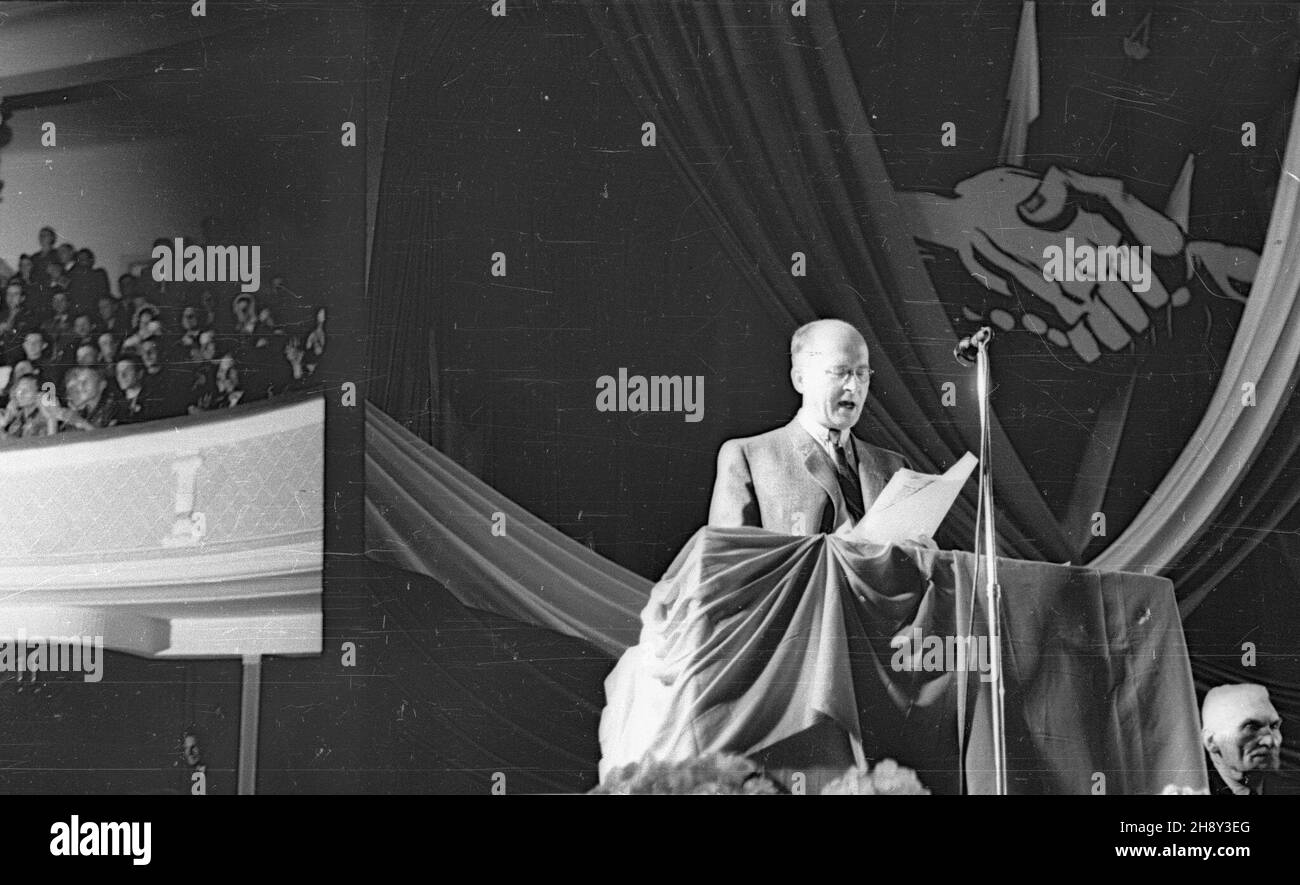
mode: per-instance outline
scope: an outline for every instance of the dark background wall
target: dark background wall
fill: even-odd
[[[371,257],[371,288],[383,262],[401,262],[418,250],[431,262],[412,285],[427,294],[439,366],[430,370],[423,354],[403,354],[400,371],[436,371],[456,414],[432,416],[450,452],[495,487],[564,531],[641,574],[658,574],[684,540],[705,520],[717,446],[728,434],[762,431],[787,420],[797,404],[784,364],[787,334],[753,305],[709,226],[663,151],[639,147],[641,122],[580,7],[572,4],[515,5],[504,25],[467,7],[450,4],[419,7],[405,30],[418,60],[397,73],[422,105],[392,104],[378,209],[381,228]],[[631,373],[704,377],[703,421],[687,424],[680,413],[603,413],[596,410],[597,379],[624,367]],[[394,218],[387,238],[382,234],[392,196],[415,189],[437,195],[432,240],[404,235],[422,220]],[[371,314],[371,345],[383,350],[386,325],[408,322],[405,318]],[[495,280],[488,273],[489,256],[498,250],[508,254],[508,278]],[[414,427],[428,424],[431,405],[394,416]],[[383,406],[384,369],[376,365],[375,389]]]

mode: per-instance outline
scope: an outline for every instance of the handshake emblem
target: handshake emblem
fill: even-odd
[[[1260,260],[1253,250],[1212,241],[1189,240],[1179,223],[1128,193],[1120,180],[1053,167],[1041,176],[1016,167],[996,167],[972,176],[955,186],[955,197],[918,193],[899,193],[921,226],[916,239],[955,251],[966,270],[991,292],[982,312],[964,308],[967,320],[986,320],[1008,331],[1019,325],[1092,364],[1105,351],[1119,351],[1150,327],[1153,310],[1189,304],[1194,278],[1218,296],[1244,301]]]

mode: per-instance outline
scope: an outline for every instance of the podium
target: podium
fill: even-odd
[[[642,612],[640,641],[624,655],[606,682],[607,705],[601,723],[602,773],[646,756],[674,760],[721,752],[749,755],[787,771],[795,746],[810,770],[842,771],[846,764],[890,759],[916,770],[922,783],[936,794],[994,792],[987,656],[983,594],[973,584],[975,557],[969,553],[931,550],[918,545],[876,546],[825,535],[790,537],[759,529],[704,527],[681,550]],[[1208,787],[1192,676],[1171,582],[1160,577],[1000,559],[1009,794],[1138,794]],[[957,626],[969,621],[972,638],[964,642]],[[964,726],[958,720],[959,696],[966,697]]]

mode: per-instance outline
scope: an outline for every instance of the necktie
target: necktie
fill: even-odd
[[[857,475],[850,469],[842,444],[837,440],[833,440],[832,446],[837,478],[851,518],[855,524],[865,516],[865,507],[860,485]]]

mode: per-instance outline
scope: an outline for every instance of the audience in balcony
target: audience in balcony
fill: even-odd
[[[156,283],[148,274],[119,276],[116,295],[90,249],[60,243],[52,226],[38,232],[39,250],[19,257],[17,272],[6,281],[0,312],[0,441],[98,429],[227,408],[317,387],[326,346],[326,310],[320,307],[303,328],[287,328],[278,321],[276,308],[266,300],[289,290],[277,276],[271,289],[256,293],[214,293],[212,285]],[[219,323],[221,303],[229,319]]]

